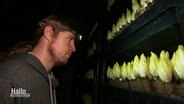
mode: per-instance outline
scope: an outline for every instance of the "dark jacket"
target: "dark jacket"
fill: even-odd
[[[49,83],[48,74],[42,63],[34,56],[30,54],[17,54],[15,55],[14,55],[1,62],[0,63],[0,104],[51,104],[51,100],[49,88]],[[17,97],[17,95],[22,95],[20,96]],[[24,91],[20,92],[18,92],[22,90]],[[25,92],[26,90],[26,94]]]

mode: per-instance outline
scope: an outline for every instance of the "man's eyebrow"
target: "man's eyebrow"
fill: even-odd
[[[71,37],[74,38],[75,38],[75,35],[74,34],[70,34]]]

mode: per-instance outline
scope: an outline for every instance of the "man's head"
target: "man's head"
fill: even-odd
[[[47,40],[47,46],[48,44],[47,51],[47,52],[52,59],[55,65],[66,64],[72,53],[73,52],[77,51],[76,50],[74,42],[75,42],[75,37],[76,33],[72,27],[73,26],[71,22],[68,18],[64,18],[53,15],[50,15],[39,22],[39,27],[36,32],[36,37],[35,46],[39,44],[41,44],[40,43],[42,39]]]

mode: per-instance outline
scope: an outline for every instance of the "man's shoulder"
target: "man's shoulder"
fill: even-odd
[[[7,67],[19,65],[18,63],[23,63],[25,59],[28,55],[24,53],[19,54],[21,53],[17,54],[14,54],[6,58],[1,60],[0,62],[0,66]]]
[[[18,54],[10,57],[0,63],[0,79],[10,80],[10,81],[22,84],[26,83],[30,83],[30,80],[33,83],[40,83],[42,81],[47,79],[47,75],[45,71],[45,74],[44,71],[43,67],[39,67],[41,66],[40,63],[36,62],[39,61],[32,56],[33,55],[27,54]],[[38,80],[35,80],[36,79]]]
[[[26,66],[28,69],[29,65],[24,61],[25,55],[23,54],[15,54],[17,55],[13,55],[3,60],[1,60],[0,65],[0,78],[5,78],[10,79],[17,74],[17,72],[21,71],[19,70],[24,70]],[[22,72],[22,73],[26,74],[26,71]]]

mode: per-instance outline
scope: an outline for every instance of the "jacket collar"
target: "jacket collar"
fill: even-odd
[[[55,78],[52,72],[48,73],[46,70],[46,69],[41,62],[37,57],[31,54],[28,54],[27,63],[33,67],[35,67],[33,68],[37,71],[48,80],[49,83],[49,79],[48,75],[50,74],[51,76],[52,84],[53,88],[55,88],[59,85],[59,81]]]
[[[31,54],[25,53],[18,53],[14,55],[13,54],[13,58],[15,55],[15,58],[19,58],[17,59],[22,60],[29,65],[38,72],[45,78],[48,80],[48,74],[45,68],[39,59],[35,56]]]
[[[20,58],[18,59],[22,60],[29,65],[44,77],[47,81],[49,84],[49,79],[48,74],[51,74],[52,78],[51,76],[52,84],[54,85],[51,85],[55,88],[59,85],[59,81],[56,79],[52,73],[53,72],[48,73],[46,70],[46,69],[39,59],[35,56],[31,54],[27,53],[20,53],[22,54],[18,53],[13,56],[14,57],[15,55],[15,58]]]

